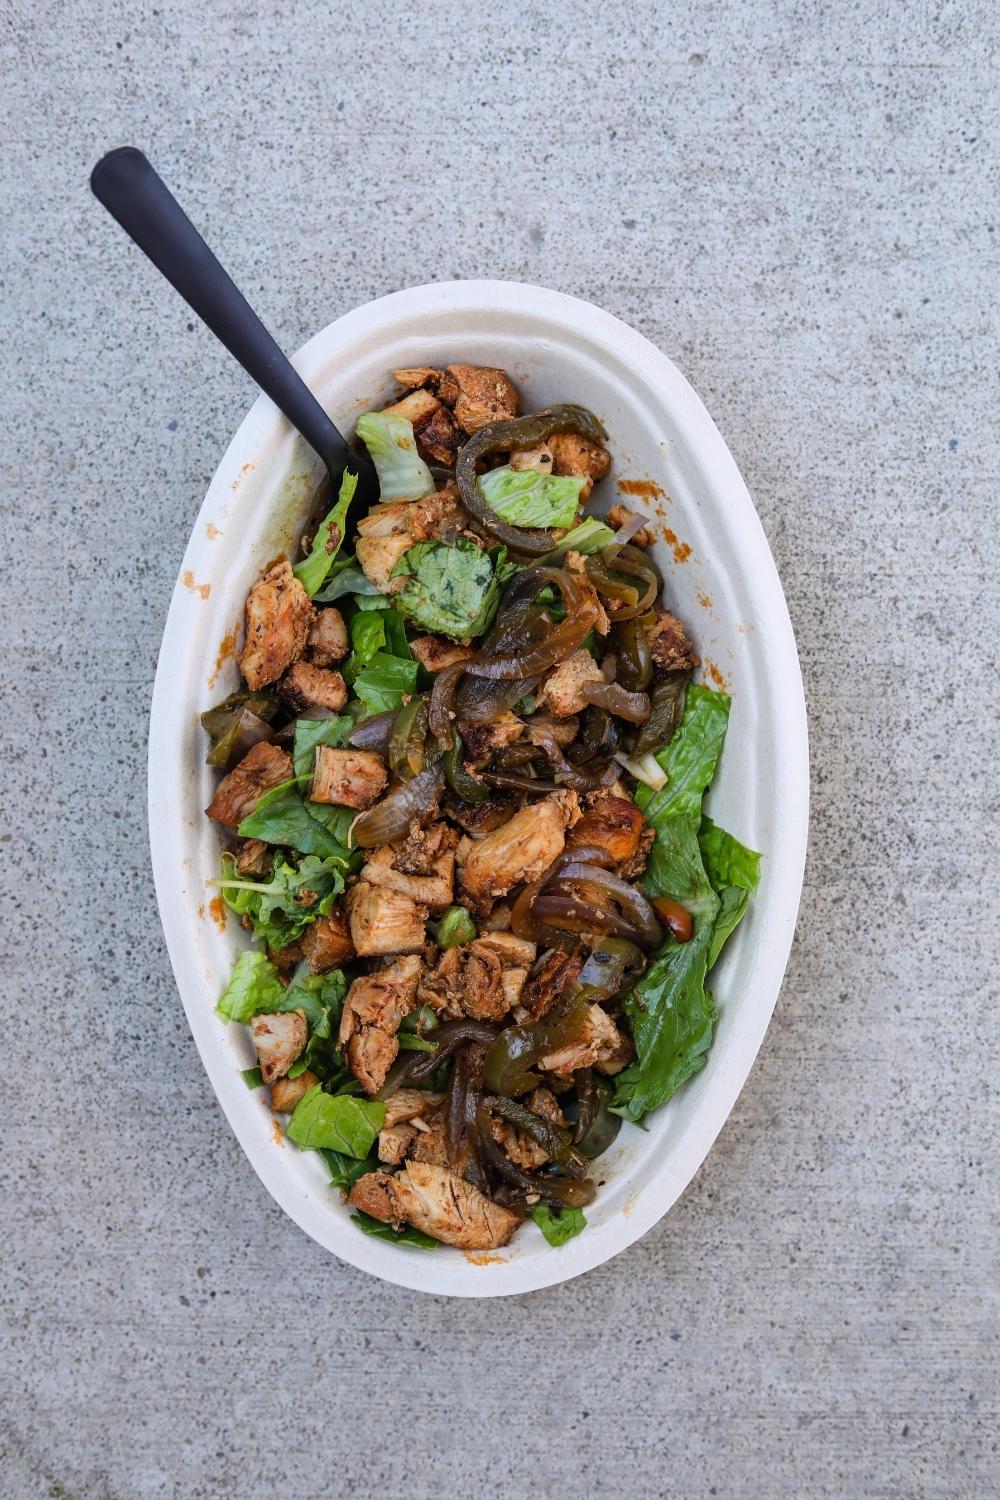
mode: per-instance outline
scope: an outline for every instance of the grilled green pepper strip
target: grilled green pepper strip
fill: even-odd
[[[452,745],[444,752],[443,763],[446,781],[454,793],[466,802],[481,802],[487,800],[490,795],[489,787],[466,770],[464,763],[464,746],[459,734],[452,728]]]
[[[639,731],[633,752],[633,756],[640,756],[649,752],[661,749],[670,741],[683,716],[686,691],[691,674],[687,672],[677,672],[655,686],[651,698],[651,710],[649,718]]]
[[[621,1124],[621,1116],[610,1114],[607,1107],[613,1092],[613,1087],[609,1080],[597,1076],[592,1069],[586,1069],[577,1075],[577,1093],[579,1104],[579,1116],[573,1139],[584,1158],[593,1160],[610,1147],[617,1135]]]
[[[472,942],[477,935],[476,928],[467,909],[462,906],[453,905],[446,910],[441,918],[436,930],[436,942],[442,950]]]
[[[537,1023],[504,1028],[490,1048],[484,1062],[484,1083],[492,1093],[514,1099],[528,1092],[542,1081],[540,1075],[533,1071],[533,1065],[550,1053],[580,1040],[584,1034],[589,1014],[589,1002],[584,996],[572,994],[567,1009],[558,1008]]]
[[[240,741],[245,715],[267,723],[277,714],[279,706],[276,696],[265,693],[254,693],[245,688],[232,694],[219,704],[201,714],[201,724],[213,741],[206,758],[208,764],[217,769],[227,769],[235,756],[234,752]]]
[[[522,1130],[544,1150],[552,1163],[564,1169],[569,1175],[579,1178],[587,1177],[589,1171],[587,1160],[570,1142],[567,1132],[514,1100],[501,1097],[489,1097],[484,1101],[486,1106],[518,1129]]]
[[[615,624],[611,633],[617,660],[617,673],[616,680],[629,690],[640,691],[647,688],[653,676],[653,662],[648,636],[638,620],[628,620]]]
[[[459,452],[456,463],[456,477],[463,502],[469,511],[491,535],[514,551],[526,556],[542,556],[557,544],[550,530],[520,528],[503,521],[487,503],[480,488],[476,472],[476,463],[483,456],[497,452],[519,451],[536,447],[556,433],[573,432],[593,442],[601,442],[607,434],[599,419],[584,407],[567,404],[552,406],[532,415],[486,425],[474,434]]]
[[[612,615],[615,621],[630,620],[648,611],[661,587],[659,576],[641,549],[628,544],[618,546],[612,545],[602,548],[599,555],[588,557],[585,566],[587,575],[598,591],[613,601]],[[631,578],[639,580],[646,587],[642,590],[627,581]]]
[[[399,710],[393,723],[389,744],[388,755],[390,769],[403,780],[408,780],[424,769],[426,763],[425,746],[428,730],[428,712],[426,699],[417,695]]]
[[[477,1109],[476,1120],[479,1152],[482,1159],[501,1177],[525,1193],[529,1201],[542,1200],[565,1206],[582,1207],[593,1201],[596,1191],[594,1181],[589,1178],[569,1178],[530,1173],[514,1163],[492,1137],[490,1126],[490,1110],[481,1098]]]
[[[635,980],[647,967],[647,959],[638,946],[624,938],[605,936],[594,947],[575,982],[577,991],[585,998],[588,1004],[605,1003],[632,988]]]

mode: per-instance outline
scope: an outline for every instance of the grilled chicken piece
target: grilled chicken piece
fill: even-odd
[[[372,885],[365,881],[359,881],[347,892],[346,901],[352,942],[358,956],[419,953],[423,949],[428,909],[404,894]]]
[[[630,873],[640,874],[645,865],[645,855],[655,834],[648,826],[644,815],[631,799],[614,796],[602,789],[586,796],[586,811],[567,836],[567,848],[595,846],[605,850],[617,866],[629,866]]]
[[[484,933],[469,945],[470,953],[478,955],[493,954],[499,959],[501,966],[500,980],[502,989],[505,1013],[518,1004],[536,956],[536,945],[520,938],[507,931],[491,931]]]
[[[351,1190],[348,1200],[353,1206],[387,1223],[408,1223],[439,1240],[465,1250],[493,1250],[506,1245],[521,1222],[518,1215],[489,1199],[473,1186],[444,1167],[410,1160],[399,1174],[370,1173],[360,1179]]]
[[[321,1081],[311,1070],[307,1069],[293,1079],[283,1077],[276,1080],[270,1087],[271,1108],[275,1113],[290,1114],[303,1096]]]
[[[536,1170],[549,1160],[548,1154],[529,1134],[496,1116],[492,1116],[491,1133],[493,1137],[514,1163],[528,1170]],[[534,1113],[556,1125],[563,1126],[567,1124],[556,1097],[548,1088],[542,1086],[534,1089],[524,1101],[525,1106]]]
[[[270,1084],[283,1077],[304,1048],[308,1039],[308,1026],[304,1013],[300,1011],[256,1015],[251,1022],[251,1033],[264,1082]]]
[[[479,840],[506,824],[513,816],[516,809],[515,799],[509,794],[498,792],[480,803],[468,803],[452,799],[445,805],[448,816],[473,840]]]
[[[301,962],[305,956],[301,941],[296,941],[280,949],[268,948],[268,956],[279,970],[286,971],[293,969]]]
[[[552,452],[547,444],[543,443],[534,448],[515,451],[510,454],[509,465],[512,470],[518,471],[531,469],[545,475],[552,474],[554,461]]]
[[[386,787],[389,775],[382,760],[375,752],[319,746],[316,750],[315,768],[307,799],[319,803],[340,805],[362,810],[372,807]]]
[[[437,873],[440,859],[445,852],[453,851],[458,841],[458,833],[443,822],[435,822],[425,827],[418,824],[412,826],[405,840],[394,845],[396,868],[408,874],[429,876]]]
[[[386,1128],[418,1118],[430,1117],[437,1106],[441,1104],[444,1096],[439,1093],[413,1088],[399,1088],[388,1100],[383,1124]]]
[[[417,1005],[429,1005],[444,1019],[458,1018],[464,1015],[482,1021],[502,1021],[518,1001],[534,958],[534,946],[507,933],[489,933],[467,944],[449,949],[442,953],[434,967],[424,971],[418,990]]]
[[[658,610],[655,623],[647,628],[647,634],[653,659],[656,675],[660,677],[668,676],[673,672],[694,669],[700,661],[687,636],[685,626],[676,616],[665,610]]]
[[[631,514],[629,507],[623,504],[618,504],[610,508],[605,518],[606,523],[614,529],[618,529],[626,524]],[[631,544],[643,549],[653,545],[655,541],[655,535],[649,526],[645,526],[631,537]]]
[[[564,849],[566,828],[576,822],[580,816],[579,801],[574,792],[560,791],[522,809],[500,828],[476,842],[464,840],[459,844],[460,883],[471,900],[479,907],[488,905],[493,898],[506,895],[515,884],[535,880]]]
[[[307,654],[311,662],[321,668],[331,667],[347,656],[349,649],[349,640],[347,628],[341,612],[335,606],[316,610],[314,622],[310,628],[307,640]]]
[[[632,1056],[632,1044],[600,1006],[590,1005],[588,1018],[582,1039],[567,1045],[541,1059],[540,1068],[557,1075],[567,1075],[581,1068],[595,1066],[603,1073],[611,1075],[621,1071]]]
[[[542,686],[540,698],[557,717],[564,718],[581,713],[587,706],[587,701],[580,691],[588,684],[604,681],[603,673],[589,651],[581,647],[573,652],[549,673]]]
[[[260,839],[245,839],[238,842],[236,858],[236,872],[243,877],[262,877],[270,872],[272,865],[272,847]]]
[[[377,1152],[379,1160],[384,1163],[397,1166],[403,1162],[420,1133],[414,1125],[407,1123],[401,1123],[390,1127],[384,1126],[378,1135]]]
[[[580,504],[586,503],[592,491],[594,484],[606,476],[611,466],[610,455],[602,446],[574,433],[558,433],[549,438],[548,445],[553,454],[555,474],[583,477],[584,481],[580,494]]]
[[[346,704],[348,695],[345,681],[340,672],[323,668],[304,661],[298,661],[286,672],[279,685],[279,695],[293,714],[300,714],[315,708],[323,709],[333,713],[339,712]]]
[[[410,391],[403,397],[383,410],[383,414],[402,418],[410,422],[416,434],[442,406],[440,400],[427,389],[415,389]]]
[[[579,974],[583,966],[583,956],[553,948],[542,960],[537,970],[528,980],[521,994],[520,1003],[530,1020],[537,1021],[547,1013]]]
[[[411,874],[399,868],[397,851],[391,846],[385,846],[375,851],[360,872],[360,878],[371,885],[400,893],[433,911],[442,911],[452,903],[454,883],[455,856],[453,847],[443,849],[434,861],[432,874]]]
[[[525,724],[511,710],[503,710],[491,723],[477,724],[460,720],[458,727],[463,743],[466,761],[469,766],[476,768],[484,767],[496,751],[520,739],[525,731]]]
[[[357,559],[366,575],[383,593],[394,594],[404,586],[405,578],[390,578],[392,569],[411,545],[438,536],[444,529],[461,530],[469,520],[459,501],[457,489],[451,484],[442,490],[415,501],[392,501],[376,505],[358,525]]]
[[[393,370],[393,378],[401,385],[408,389],[414,389],[425,386],[436,389],[442,376],[442,371],[433,367],[407,367]]]
[[[345,915],[339,907],[335,907],[328,916],[321,917],[307,927],[301,942],[303,952],[308,959],[311,973],[322,974],[340,967],[355,955]]]
[[[476,653],[472,647],[465,647],[438,635],[428,634],[415,639],[409,642],[412,654],[429,672],[436,673],[451,665],[470,659]]]
[[[446,368],[458,387],[458,395],[453,407],[457,424],[470,435],[489,423],[509,420],[518,415],[519,399],[517,390],[503,369],[465,365],[450,365]]]
[[[245,642],[239,657],[239,666],[251,690],[256,691],[276,681],[289,666],[301,656],[305,648],[314,613],[310,600],[286,559],[274,564],[248,594],[245,607]]]
[[[368,1094],[375,1094],[383,1085],[387,1073],[399,1050],[396,1034],[402,1019],[413,1009],[421,964],[417,957],[403,957],[373,974],[355,980],[346,997],[339,1027],[339,1044],[345,1051],[350,1068]]]
[[[418,451],[425,461],[451,467],[454,463],[458,452],[464,441],[464,435],[460,433],[452,414],[444,406],[440,406],[422,426],[416,436]]]
[[[449,1168],[446,1131],[446,1112],[442,1107],[424,1117],[427,1129],[418,1133],[418,1137],[413,1144],[410,1155],[414,1161]]]
[[[291,755],[279,747],[267,742],[261,742],[254,746],[235,768],[224,777],[217,787],[213,798],[206,811],[208,817],[230,828],[236,828],[253,810],[260,797],[269,790],[290,779],[294,773]]]

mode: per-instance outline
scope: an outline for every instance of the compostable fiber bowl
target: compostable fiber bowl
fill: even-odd
[[[238,684],[234,657],[245,595],[264,564],[294,545],[321,471],[312,452],[264,396],[257,401],[228,448],[201,506],[171,603],[156,674],[150,729],[149,816],[153,869],[162,922],[180,995],[211,1083],[250,1162],[273,1197],[302,1229],[345,1261],[396,1284],[438,1294],[480,1297],[519,1293],[561,1282],[604,1262],[649,1230],[671,1207],[701,1164],[738,1097],[771,1018],[792,939],[806,847],[808,795],[806,724],[802,686],[791,626],[774,564],[747,489],[719,433],[695,393],[669,360],[636,331],[588,303],[538,287],[472,280],[432,285],[389,295],[342,317],[308,342],[294,363],[342,430],[350,431],[359,413],[390,398],[393,368],[461,362],[505,366],[520,387],[526,411],[559,401],[578,402],[598,412],[607,427],[614,469],[594,498],[599,511],[620,498],[651,515],[667,601],[687,623],[703,660],[702,676],[734,694],[729,734],[708,805],[713,817],[764,855],[760,890],[712,976],[720,1017],[707,1065],[640,1129],[627,1124],[597,1167],[601,1187],[582,1234],[554,1250],[529,1223],[496,1255],[465,1254],[447,1246],[427,1253],[373,1239],[357,1231],[319,1156],[285,1143],[262,1090],[249,1092],[239,1074],[254,1061],[246,1028],[220,1022],[213,1007],[247,938],[233,917],[224,927],[211,883],[219,868],[218,832],[203,814],[213,787],[198,714]]]

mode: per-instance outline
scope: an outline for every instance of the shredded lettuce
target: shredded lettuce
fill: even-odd
[[[538,565],[552,565],[559,561],[571,549],[583,555],[590,555],[598,551],[613,540],[615,533],[610,527],[594,517],[586,517],[581,523],[566,534],[557,547],[538,560]]]
[[[266,880],[244,879],[237,874],[235,857],[227,853],[222,856],[223,874],[217,883],[228,906],[238,915],[248,919],[254,935],[273,948],[280,948],[297,940],[308,925],[329,913],[338,894],[343,890],[348,860],[346,849],[342,855],[323,858],[310,855],[293,862],[280,855],[275,856],[271,876]]]
[[[559,1247],[580,1233],[586,1226],[587,1221],[581,1209],[566,1207],[557,1210],[546,1204],[539,1203],[532,1208],[530,1216],[541,1231],[550,1246]]]
[[[347,511],[357,487],[358,476],[345,470],[342,480],[337,502],[318,527],[307,557],[292,569],[310,597],[315,596],[325,581],[334,563],[345,532]]]
[[[347,1095],[329,1095],[318,1083],[299,1100],[286,1127],[286,1135],[303,1149],[326,1148],[357,1159],[367,1158],[374,1144],[385,1117],[385,1105],[381,1101],[360,1099]]]
[[[544,474],[534,469],[516,470],[505,464],[480,476],[479,486],[486,503],[501,518],[513,524],[528,528],[571,527],[579,508],[579,496],[584,482],[581,477]]]
[[[379,479],[381,501],[414,500],[434,491],[435,485],[430,470],[418,454],[412,424],[406,419],[383,412],[371,412],[361,417],[357,424],[357,434],[365,444],[374,463]]]
[[[396,608],[424,629],[460,639],[481,635],[488,628],[499,601],[500,590],[493,559],[490,554],[469,540],[459,537],[452,543],[432,541],[418,543],[406,551],[394,568],[391,577],[406,576],[404,588],[396,597]]]

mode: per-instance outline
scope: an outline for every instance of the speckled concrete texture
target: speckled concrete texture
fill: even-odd
[[[2,631],[5,1071],[0,1492],[12,1500],[304,1495],[722,1497],[726,1500],[989,1500],[998,1493],[997,1021],[995,860],[997,589],[997,8],[986,3],[554,4],[238,3],[0,0],[5,538]],[[187,533],[209,478],[254,391],[88,195],[87,171],[105,148],[130,141],[145,147],[287,349],[354,304],[409,283],[479,274],[535,281],[590,298],[636,325],[677,361],[711,408],[754,494],[788,594],[807,683],[814,765],[814,831],[798,938],[774,1022],[744,1095],[703,1169],[668,1219],[622,1257],[566,1287],[502,1303],[462,1304],[392,1290],[331,1259],[279,1213],[251,1172],[213,1097],[177,1002],[156,916],[144,828],[145,729],[160,632]]]

